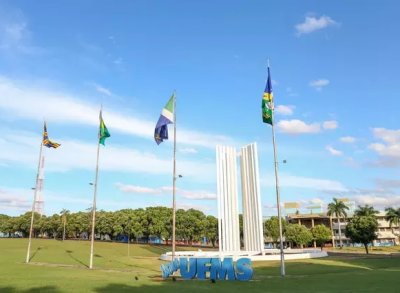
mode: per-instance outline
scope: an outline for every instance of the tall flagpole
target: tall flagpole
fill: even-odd
[[[285,267],[284,256],[283,243],[282,222],[281,215],[280,194],[279,186],[278,169],[278,165],[277,154],[275,137],[274,122],[274,101],[272,100],[271,106],[271,110],[272,114],[271,116],[272,136],[273,145],[274,159],[275,180],[276,192],[277,208],[278,216],[279,228],[280,242],[280,272],[282,277],[286,276],[285,275]],[[268,68],[270,67],[269,62],[269,58],[268,61]]]
[[[274,160],[275,177],[276,189],[276,193],[277,207],[279,223],[280,246],[280,256],[281,272],[281,276],[284,277],[285,275],[285,267],[284,256],[283,243],[282,222],[281,216],[280,195],[279,187],[278,168],[277,153],[276,149],[275,136],[274,126],[272,123],[272,138],[273,142]],[[274,110],[272,108],[272,114]]]
[[[43,146],[43,142],[42,140],[40,147],[39,157],[37,174],[36,181],[36,183],[34,193],[34,198],[32,206],[31,222],[30,227],[29,237],[27,253],[26,259],[26,263],[29,263],[30,259],[30,255],[31,241],[33,231],[34,213],[37,196],[38,183],[39,179],[40,166],[41,162],[42,152]]]
[[[175,256],[175,246],[176,238],[175,234],[176,218],[176,179],[177,181],[176,172],[176,95],[174,91],[174,139],[173,160],[173,213],[172,234],[172,260],[174,260]]]
[[[93,200],[92,211],[92,220],[91,239],[91,244],[90,261],[89,268],[92,269],[93,267],[93,255],[94,245],[95,229],[95,225],[96,205],[97,188],[98,176],[99,162],[100,142],[100,129],[99,132],[98,145],[97,152],[96,171],[95,177],[94,190]]]

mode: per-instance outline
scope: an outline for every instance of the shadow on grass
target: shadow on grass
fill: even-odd
[[[152,253],[160,255],[166,252],[171,250],[171,248],[170,246],[156,245],[150,245],[152,244],[145,246],[142,247],[143,249],[148,251]]]
[[[24,290],[18,289],[14,287],[9,286],[7,287],[0,287],[0,292],[9,293],[19,292],[22,293],[45,293],[49,292],[53,293],[57,293],[61,292],[59,289],[53,286],[50,286],[36,287]]]
[[[219,292],[230,292],[229,287],[233,286],[232,282],[221,282],[218,284],[212,283],[209,281],[178,281],[174,282],[173,283],[171,279],[167,280],[160,281],[156,284],[152,285],[146,285],[140,284],[136,285],[132,285],[113,283],[107,285],[103,287],[96,288],[92,291],[99,293],[120,292],[139,292],[143,293],[147,292],[154,293],[185,292],[185,291],[196,292],[212,291]]]
[[[31,261],[42,248],[43,247],[38,247],[35,251],[30,257],[29,261]]]
[[[396,271],[400,269],[400,264],[399,259],[393,258],[390,259],[386,258],[377,258],[367,259],[363,258],[357,259],[342,257],[329,257],[327,258],[305,260],[287,261],[286,264],[286,272],[288,276],[298,277],[303,276],[318,276],[330,274],[358,274],[369,271],[374,272],[382,270],[392,270]],[[278,277],[279,275],[279,265],[270,266],[261,264],[257,268],[257,274],[255,274],[254,279],[262,279]]]
[[[89,266],[77,258],[72,255],[73,251],[69,250],[65,250],[65,251],[68,255],[71,258],[75,261],[87,268],[89,268]]]

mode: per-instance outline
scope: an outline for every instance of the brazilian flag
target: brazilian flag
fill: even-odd
[[[105,145],[105,142],[106,138],[110,137],[110,134],[106,126],[102,117],[102,111],[100,111],[100,116],[99,114],[100,121],[99,138],[99,143],[103,145]]]

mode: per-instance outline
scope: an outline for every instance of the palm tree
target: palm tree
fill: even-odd
[[[400,238],[400,208],[395,209],[395,208],[390,207],[385,209],[386,213],[386,220],[389,221],[390,228],[392,228],[392,225],[397,226],[398,226],[399,230],[399,240]]]
[[[376,210],[372,207],[374,206],[369,206],[368,204],[363,207],[359,206],[358,205],[358,209],[354,212],[355,216],[371,216],[375,217],[376,214],[379,214],[379,211]]]
[[[339,236],[340,248],[342,248],[342,247],[341,226],[340,219],[341,217],[346,218],[347,216],[346,210],[349,210],[349,207],[342,201],[335,198],[333,198],[333,202],[329,203],[328,206],[328,210],[327,214],[328,216],[332,216],[332,215],[336,216],[338,220]]]
[[[65,238],[66,224],[67,220],[67,216],[70,212],[69,210],[65,209],[63,209],[60,213],[62,217],[63,221],[63,237],[62,239],[64,242]]]

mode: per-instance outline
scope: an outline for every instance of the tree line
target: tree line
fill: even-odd
[[[106,235],[114,240],[121,236],[127,236],[133,240],[149,241],[150,235],[165,240],[167,245],[172,236],[172,209],[165,207],[149,207],[145,209],[125,209],[112,212],[100,210],[96,211],[95,236],[103,239]],[[91,209],[73,213],[67,210],[63,210],[58,214],[54,214],[50,216],[41,216],[35,212],[34,216],[33,237],[43,236],[61,239],[71,239],[90,238],[92,213]],[[204,237],[215,247],[218,236],[218,220],[214,216],[206,215],[203,212],[193,209],[186,210],[180,209],[176,211],[176,232],[177,240],[184,241],[188,244],[199,241]],[[31,211],[19,216],[13,217],[5,215],[0,215],[0,231],[10,236],[17,232],[22,233],[22,237],[28,237],[29,233],[31,217]]]
[[[143,209],[124,209],[117,211],[96,211],[95,235],[103,239],[105,235],[116,241],[121,236],[127,236],[133,240],[148,242],[151,236],[161,238],[167,245],[172,237],[172,209],[165,207],[150,207]],[[49,216],[41,216],[35,212],[33,231],[34,237],[43,236],[61,239],[71,239],[90,238],[92,213],[90,209],[73,213],[64,209],[60,213]],[[179,209],[176,213],[176,236],[178,241],[191,245],[205,237],[214,248],[218,241],[218,219],[211,215],[206,215],[201,211],[194,209],[185,210]],[[359,206],[354,215],[348,222],[344,231],[346,236],[351,239],[353,243],[360,243],[364,245],[368,254],[368,244],[377,238],[378,225],[376,217],[377,211],[372,207],[367,205],[363,207]],[[322,248],[324,244],[332,239],[332,231],[324,225],[317,225],[310,229],[303,225],[289,223],[282,219],[283,234],[291,246],[307,246],[313,241]],[[31,211],[16,217],[0,214],[0,231],[10,236],[18,232],[25,238],[29,235]],[[265,236],[270,237],[276,248],[279,238],[279,224],[278,217],[272,217],[264,222],[264,230]],[[328,215],[337,217],[339,223],[347,218],[348,207],[341,201],[334,198],[332,203],[328,205]],[[386,218],[391,226],[398,227],[400,223],[400,208],[396,209],[391,207],[386,209]],[[243,245],[243,222],[242,215],[239,215],[239,221],[241,240]],[[341,227],[339,224],[339,247],[342,247],[341,234]]]

